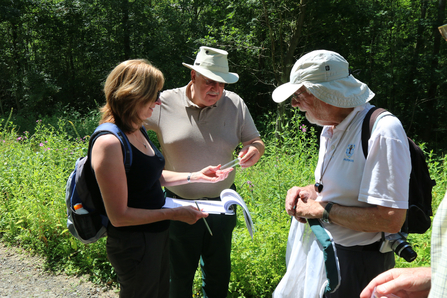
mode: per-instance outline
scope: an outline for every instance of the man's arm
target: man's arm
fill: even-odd
[[[334,204],[329,214],[329,220],[333,223],[354,230],[362,232],[380,232],[395,233],[399,232],[406,218],[406,209],[399,209],[375,205],[370,207],[351,207]]]
[[[406,214],[406,209],[400,209],[371,205],[371,207],[357,207],[343,206],[338,204],[334,204],[329,214],[329,218],[330,222],[356,231],[367,232],[380,232],[395,233],[399,232],[405,220]],[[286,200],[286,209],[289,215],[294,215],[296,219],[302,222],[307,218],[313,218],[322,219],[327,202],[318,202],[314,200],[315,194],[311,185],[303,189],[303,191],[298,188],[293,188],[289,190]],[[291,207],[296,201],[294,211]],[[295,189],[301,191],[293,191]]]
[[[240,164],[241,167],[244,168],[250,167],[257,163],[257,162],[264,153],[265,149],[265,146],[263,142],[260,137],[257,137],[247,142],[243,142],[244,147],[243,147],[239,153],[239,157],[242,157]]]

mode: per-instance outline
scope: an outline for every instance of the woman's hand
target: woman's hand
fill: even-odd
[[[233,171],[233,168],[229,168],[224,170],[220,170],[221,165],[217,165],[219,166],[209,166],[197,172],[195,172],[191,173],[190,180],[192,182],[210,183],[214,183],[225,180],[228,176],[231,171]]]
[[[181,221],[187,223],[191,225],[197,222],[199,219],[208,217],[209,214],[198,210],[197,208],[190,206],[182,206],[184,207],[180,207],[172,209],[170,210],[175,210],[176,213],[172,219],[177,221]]]
[[[229,168],[224,170],[220,170],[221,165],[216,166],[209,166],[197,172],[193,172],[189,173],[185,172],[176,172],[164,170],[160,178],[160,182],[162,186],[173,186],[196,182],[207,183],[214,183],[222,181],[226,179],[233,168]]]

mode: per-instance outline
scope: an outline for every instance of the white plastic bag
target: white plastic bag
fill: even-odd
[[[322,298],[328,283],[325,266],[324,254],[320,245],[315,235],[308,224],[304,224],[299,222],[293,217],[289,233],[286,254],[286,263],[287,269],[286,273],[278,285],[273,294],[273,298]]]

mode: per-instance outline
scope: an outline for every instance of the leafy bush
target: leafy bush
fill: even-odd
[[[46,256],[46,269],[69,274],[90,274],[91,281],[116,285],[116,274],[107,259],[104,238],[94,244],[84,245],[71,236],[66,229],[65,198],[65,182],[77,158],[86,155],[88,136],[97,124],[98,114],[92,111],[84,121],[79,115],[71,114],[70,121],[54,118],[34,121],[33,133],[26,131],[20,132],[10,119],[0,120],[0,155],[2,162],[0,166],[0,233],[3,242],[21,246],[31,252]],[[284,209],[284,200],[288,189],[295,185],[306,185],[313,182],[313,172],[318,158],[316,131],[304,125],[300,114],[294,112],[287,121],[282,133],[275,133],[274,115],[267,115],[263,124],[266,147],[266,152],[256,166],[244,170],[238,169],[236,184],[238,191],[247,203],[254,222],[254,240],[250,237],[246,229],[242,212],[238,211],[238,223],[233,235],[232,270],[229,297],[270,297],[285,272],[285,253],[290,220]],[[447,178],[447,157],[437,157],[431,151],[427,154],[432,175],[437,181],[435,189],[433,206],[435,211],[444,195]],[[409,241],[420,257],[410,264],[397,257],[397,267],[429,266],[430,262],[430,231],[422,235],[410,235]],[[197,273],[193,292],[200,297],[200,272]]]
[[[29,112],[25,114],[15,114],[12,109],[7,119],[0,117],[0,121],[14,123],[16,133],[27,131],[32,136],[35,132],[37,127],[35,122],[39,120],[49,126],[58,127],[60,121],[67,122],[71,124],[65,127],[65,131],[69,137],[78,138],[90,135],[98,124],[100,117],[99,108],[87,112],[81,115],[81,113],[73,109],[60,107],[60,116],[42,116],[39,114]]]
[[[41,120],[37,120],[35,132],[32,136],[27,131],[17,137],[16,128],[9,123],[4,123],[0,135],[0,152],[3,162],[0,168],[0,187],[1,191],[0,202],[0,231],[3,237],[3,241],[20,246],[32,252],[44,255],[46,259],[46,267],[54,271],[63,271],[69,274],[90,273],[92,280],[101,281],[108,281],[114,278],[113,269],[108,262],[105,253],[105,241],[100,241],[94,245],[83,245],[71,236],[66,228],[65,199],[65,184],[77,158],[86,155],[88,141],[88,137],[80,138],[74,138],[69,136],[66,130],[72,127],[67,121],[59,121],[58,126],[44,125]]]

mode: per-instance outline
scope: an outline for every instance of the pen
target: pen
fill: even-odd
[[[239,164],[240,160],[242,159],[238,157],[239,158],[237,158],[222,166],[221,166],[220,170],[223,170],[227,168],[234,167]]]
[[[213,236],[212,232],[205,218],[203,218],[203,219],[208,230],[211,236]],[[195,203],[199,211],[200,211],[200,208],[196,200]]]

